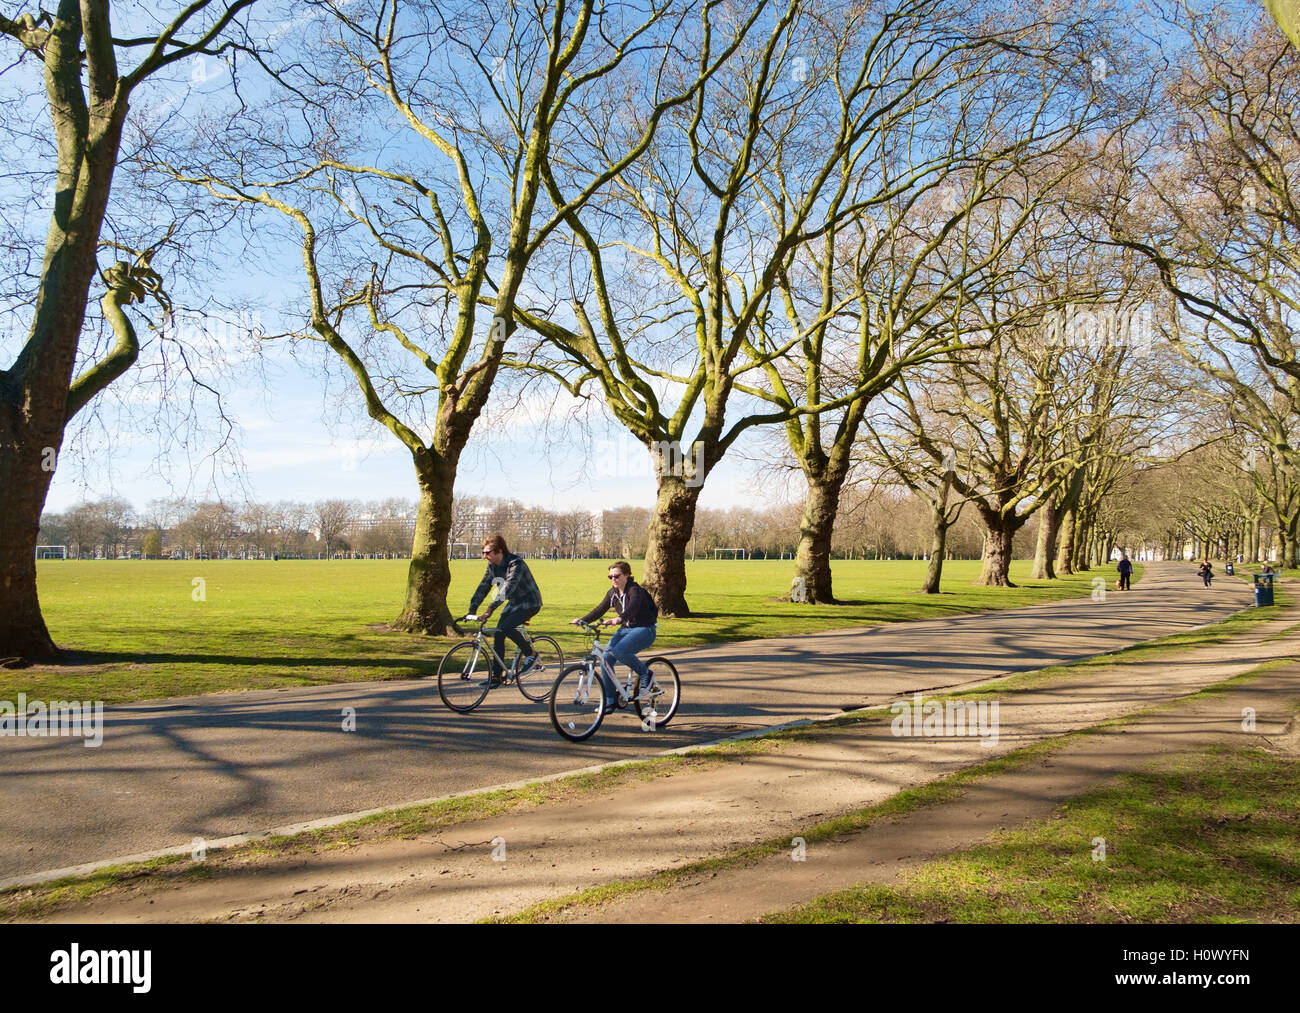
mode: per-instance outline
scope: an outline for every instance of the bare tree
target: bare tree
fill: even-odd
[[[345,366],[369,413],[410,450],[420,495],[405,605],[394,627],[438,634],[455,632],[445,598],[451,577],[444,548],[451,530],[453,487],[460,456],[487,401],[516,319],[515,307],[529,263],[562,221],[644,152],[664,114],[688,101],[736,43],[733,39],[713,51],[716,0],[675,4],[658,0],[643,9],[584,1],[572,5],[328,3],[334,26],[327,41],[335,63],[311,74],[300,64],[278,70],[274,77],[290,96],[280,111],[267,112],[277,126],[203,168],[165,167],[178,179],[205,188],[221,202],[278,212],[300,233],[310,327],[299,336],[323,343]],[[637,127],[609,166],[586,157],[583,129],[613,92],[637,108]],[[410,131],[429,161],[413,164],[378,124],[391,113]],[[567,193],[547,209],[544,189],[562,185]],[[309,97],[313,111],[300,131],[301,96]]]
[[[819,391],[816,382],[765,403],[754,379],[767,369],[771,386],[794,385],[777,360],[818,342],[829,321],[853,301],[853,285],[803,302],[809,313],[785,311],[790,328],[766,328],[801,250],[832,250],[863,218],[931,190],[954,164],[950,134],[942,140],[917,125],[938,110],[981,106],[981,76],[997,77],[1000,62],[1036,58],[1035,39],[1050,39],[1050,50],[1080,43],[1048,20],[994,25],[930,0],[881,0],[848,7],[787,3],[701,92],[691,113],[661,133],[649,158],[619,176],[603,202],[569,217],[575,246],[585,255],[555,270],[569,286],[568,307],[522,312],[520,318],[552,344],[518,365],[551,373],[576,393],[597,387],[611,413],[652,455],[659,494],[647,551],[645,582],[666,615],[687,615],[685,560],[701,489],[708,475],[741,435],[757,426],[793,420],[843,408],[851,430],[861,401],[887,382],[890,369],[873,358],[887,348],[883,321],[871,318],[863,368],[832,393]],[[802,434],[810,465],[828,455],[818,440]],[[916,162],[897,162],[914,140]]]
[[[343,540],[342,536],[352,525],[356,512],[353,504],[346,501],[334,499],[318,502],[313,509],[313,523],[316,529],[318,539],[323,543],[326,559],[331,558],[336,547]]]
[[[1147,257],[1173,304],[1167,331],[1176,348],[1241,403],[1236,412],[1290,469],[1300,468],[1300,460],[1275,415],[1275,401],[1285,406],[1300,405],[1300,349],[1293,320],[1300,307],[1300,267],[1294,253],[1300,237],[1300,129],[1292,112],[1300,102],[1300,55],[1281,39],[1263,14],[1246,21],[1221,17],[1218,8],[1171,7],[1167,19],[1173,71],[1165,76],[1164,107],[1171,111],[1130,144],[1135,149],[1105,188],[1110,241]]]
[[[220,557],[237,536],[239,529],[237,512],[221,502],[206,502],[195,505],[179,522],[176,529],[176,540],[179,546],[198,556]]]
[[[28,660],[57,658],[58,652],[41,617],[33,554],[40,516],[69,419],[133,365],[140,345],[124,307],[160,290],[160,280],[150,267],[151,250],[101,269],[99,258],[100,235],[120,154],[123,127],[131,97],[150,76],[196,54],[218,52],[227,28],[254,0],[219,3],[197,0],[147,21],[161,26],[144,34],[124,39],[113,32],[108,0],[60,0],[54,13],[39,10],[0,17],[0,36],[43,65],[49,127],[57,148],[55,198],[36,288],[28,294],[32,317],[26,341],[10,366],[0,372],[0,640],[5,655]],[[109,353],[74,376],[90,292],[98,277],[106,290],[100,303],[118,341]]]
[[[121,149],[122,129],[132,95],[147,78],[199,52],[216,52],[227,28],[254,0],[222,4],[194,0],[161,19],[159,30],[127,39],[114,34],[107,0],[60,0],[55,13],[0,14],[0,35],[43,66],[49,125],[57,150],[55,201],[35,290],[30,292],[31,320],[29,334],[16,359],[0,375],[0,641],[6,654],[25,659],[51,659],[60,654],[45,627],[36,590],[35,537],[68,420],[131,366],[140,348],[125,307],[160,289],[160,278],[149,267],[150,251],[100,270],[100,234]],[[106,289],[100,304],[118,340],[113,349],[74,378],[88,298],[98,276]]]

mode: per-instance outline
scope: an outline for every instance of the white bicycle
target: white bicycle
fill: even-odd
[[[624,686],[613,680],[617,690],[617,700],[608,700],[601,673],[602,667],[608,665],[612,673],[615,664],[608,647],[601,644],[599,629],[584,622],[578,624],[595,638],[590,653],[582,660],[564,667],[554,684],[550,697],[550,712],[553,725],[561,736],[571,741],[583,741],[595,733],[610,710],[633,704],[645,730],[656,730],[666,725],[676,713],[680,698],[680,679],[674,666],[665,657],[645,659],[651,678],[649,687],[637,694],[638,674],[629,667],[629,676]]]

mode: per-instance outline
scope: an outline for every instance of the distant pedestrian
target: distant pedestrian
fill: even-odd
[[[1121,558],[1118,563],[1117,568],[1119,575],[1119,589],[1124,590],[1130,590],[1130,583],[1133,566],[1126,554],[1121,553]]]
[[[1203,578],[1205,588],[1211,587],[1211,583],[1213,578],[1213,571],[1212,564],[1207,560],[1203,561],[1198,570],[1198,574]]]
[[[1274,571],[1270,564],[1266,562],[1263,565],[1261,572],[1261,574],[1274,574]]]

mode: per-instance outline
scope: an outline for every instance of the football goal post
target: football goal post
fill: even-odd
[[[470,543],[464,542],[455,542],[449,544],[449,559],[461,558],[466,559],[470,559]],[[457,556],[457,550],[463,547],[463,555]]]
[[[721,558],[746,559],[748,555],[746,550],[742,548],[716,548],[712,550],[713,556],[715,560]],[[721,556],[724,553],[731,553],[730,557]]]
[[[67,559],[67,546],[59,545],[36,546],[36,559]]]

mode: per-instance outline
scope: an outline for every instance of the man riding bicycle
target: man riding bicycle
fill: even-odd
[[[510,553],[501,534],[494,534],[482,542],[482,554],[488,562],[487,569],[470,602],[467,619],[487,618],[502,600],[509,602],[498,620],[494,641],[495,655],[504,657],[506,637],[516,644],[521,652],[532,651],[526,638],[519,632],[518,627],[537,614],[542,606],[540,591],[528,567],[521,557]],[[487,595],[494,584],[501,586],[498,599],[490,604],[486,613],[481,617],[476,616],[478,605]],[[494,656],[491,661],[493,686],[499,685],[502,679],[501,666]],[[525,671],[537,659],[534,652],[522,658],[520,670]]]

